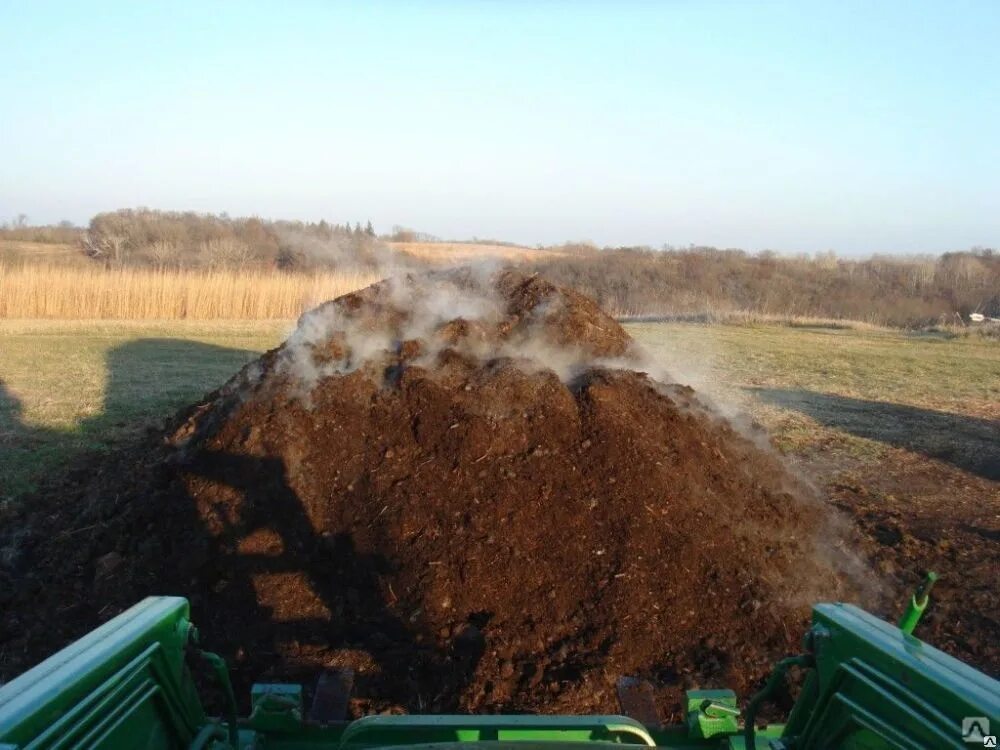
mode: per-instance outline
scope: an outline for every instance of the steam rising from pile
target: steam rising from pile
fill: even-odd
[[[384,366],[401,357],[413,366],[432,367],[444,349],[481,361],[508,357],[530,372],[549,368],[567,383],[589,366],[636,366],[641,355],[617,324],[604,316],[587,298],[557,287],[537,277],[479,267],[426,273],[409,273],[391,278],[358,293],[327,303],[303,315],[281,352],[277,370],[298,380],[306,395],[322,378],[348,374],[360,368]]]

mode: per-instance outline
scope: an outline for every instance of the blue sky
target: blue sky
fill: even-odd
[[[372,219],[381,231],[397,223],[447,237],[497,237],[533,244],[585,238],[601,244],[705,244],[785,251],[934,252],[1000,242],[1000,2],[546,2],[51,3],[0,1],[0,219],[26,212],[32,221],[87,220],[95,211],[136,206],[337,221]]]

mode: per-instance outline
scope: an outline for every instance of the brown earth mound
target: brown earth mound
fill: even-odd
[[[780,463],[703,407],[687,387],[662,384],[639,372],[628,334],[589,300],[534,277],[505,271],[488,278],[452,272],[385,282],[333,301],[306,315],[290,340],[178,417],[159,446],[121,459],[85,482],[70,525],[64,508],[41,521],[22,549],[0,638],[12,663],[35,659],[150,592],[191,596],[204,641],[230,658],[242,688],[255,679],[310,679],[325,666],[350,666],[357,672],[354,710],[616,712],[614,681],[624,674],[651,679],[662,716],[676,718],[682,687],[730,686],[746,693],[777,657],[796,650],[813,598],[843,596],[841,578],[818,543],[830,532]]]

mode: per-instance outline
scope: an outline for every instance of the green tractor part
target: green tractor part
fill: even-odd
[[[411,716],[370,716],[352,722],[323,720],[323,711],[307,711],[299,685],[259,684],[252,688],[250,716],[239,718],[224,660],[200,649],[186,599],[151,596],[0,689],[0,750],[88,748],[319,750],[324,749],[408,748],[414,750],[458,750],[476,744],[484,750],[563,750],[586,743],[594,748],[613,745],[726,750],[817,750],[824,747],[868,750],[991,747],[1000,728],[1000,683],[915,638],[911,632],[926,606],[931,577],[913,598],[899,626],[893,626],[850,604],[819,604],[813,608],[812,624],[804,640],[804,653],[781,661],[761,692],[750,699],[742,716],[736,695],[730,690],[691,690],[686,695],[686,722],[680,726],[664,727],[623,716],[445,715]],[[793,667],[809,671],[800,695],[785,723],[757,727],[757,713]],[[196,659],[208,663],[227,701],[226,717],[214,718],[205,715],[187,664]],[[318,694],[314,703],[331,699]]]
[[[907,634],[912,634],[928,605],[930,592],[937,580],[937,573],[929,572],[924,581],[911,598],[905,611],[898,624],[899,629]]]

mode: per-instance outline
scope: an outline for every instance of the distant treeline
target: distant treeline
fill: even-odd
[[[543,254],[529,266],[555,282],[576,288],[598,300],[607,310],[624,315],[690,315],[738,312],[751,312],[780,316],[809,316],[862,320],[880,324],[913,326],[955,321],[956,314],[966,317],[973,311],[1000,318],[1000,252],[981,248],[933,257],[878,256],[863,260],[840,259],[832,253],[794,257],[701,247],[656,249],[644,248],[598,248],[580,243],[549,248],[559,255]],[[140,208],[97,214],[84,229],[64,222],[56,226],[31,227],[23,216],[0,229],[0,238],[74,245],[96,262],[115,268],[130,266],[176,269],[196,268],[377,271],[394,254],[387,241],[432,242],[433,236],[396,226],[390,234],[379,238],[371,224],[279,221],[186,212],[166,212]]]
[[[75,228],[65,222],[56,227],[30,227],[18,222],[0,230],[0,237],[39,242],[75,243],[85,255],[110,267],[138,266],[183,269],[201,268],[310,270],[348,267],[353,268],[375,268],[389,248],[377,237],[370,221],[363,227],[360,222],[339,224],[325,222],[270,221],[257,218],[235,218],[224,215],[161,211],[141,208],[99,213],[93,217],[86,228]]]
[[[74,244],[79,242],[83,236],[84,230],[69,221],[63,221],[55,225],[35,226],[28,225],[26,214],[20,214],[11,221],[0,223],[0,239],[51,244]]]
[[[696,247],[683,250],[656,251],[646,248],[621,248],[590,252],[577,252],[567,257],[545,259],[532,264],[534,269],[554,282],[574,288],[597,299],[606,309],[625,315],[672,315],[748,311],[779,316],[806,316],[851,319],[889,325],[916,326],[955,321],[956,313],[966,318],[973,311],[1000,318],[1000,253],[988,248],[924,258],[884,256],[861,260],[837,258],[832,252],[813,256],[784,257],[765,252],[756,255],[737,250]]]

